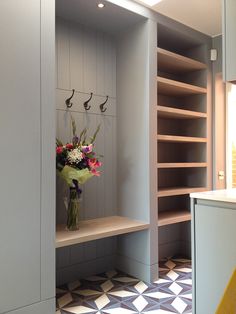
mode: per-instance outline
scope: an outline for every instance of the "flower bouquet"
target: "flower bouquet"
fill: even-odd
[[[69,200],[67,208],[67,229],[71,231],[79,229],[79,201],[82,192],[81,187],[87,180],[94,176],[100,176],[100,172],[96,169],[101,166],[101,162],[99,162],[94,151],[94,144],[98,131],[99,133],[100,125],[97,129],[93,136],[87,139],[87,128],[83,129],[79,136],[77,135],[76,131],[76,127],[75,120],[71,116],[73,135],[72,142],[64,145],[60,140],[56,139],[56,166],[57,172],[65,181],[68,185],[70,190],[69,196]]]

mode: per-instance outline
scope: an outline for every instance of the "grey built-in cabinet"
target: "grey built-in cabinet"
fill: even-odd
[[[236,262],[236,250],[235,243],[236,231],[235,227],[236,211],[236,204],[235,191],[230,193],[224,193],[224,190],[220,190],[219,193],[216,191],[193,195],[192,204],[192,253],[193,275],[193,314],[214,314],[222,298],[228,282],[235,268]],[[225,308],[225,313],[229,313]]]
[[[55,304],[55,262],[54,258],[55,250],[54,210],[55,194],[54,152],[55,148],[54,137],[54,60],[54,1],[48,0],[1,0],[0,5],[0,35],[1,41],[0,80],[0,97],[1,101],[0,126],[1,159],[0,166],[0,189],[1,201],[0,214],[0,313],[29,314],[48,314],[54,312]]]
[[[222,17],[223,17],[222,21],[223,27],[223,69],[224,79],[225,81],[229,81],[233,83],[236,83],[236,61],[235,57],[236,53],[236,38],[235,34],[236,26],[236,1],[234,0],[223,0],[223,12]]]

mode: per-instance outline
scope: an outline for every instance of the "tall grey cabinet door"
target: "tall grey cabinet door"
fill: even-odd
[[[236,1],[234,0],[222,0],[223,6],[223,77],[225,81],[227,81],[236,82],[236,61],[235,57],[236,53],[236,38],[235,34],[236,28]]]
[[[41,8],[40,0],[0,0],[0,7],[0,126],[0,212],[0,313],[5,313],[41,301],[41,275],[42,271],[41,264],[41,220],[41,207],[42,179],[41,170],[43,161],[41,151],[42,146],[41,125],[42,116],[41,99],[41,59],[40,45],[41,39],[40,22],[41,16],[40,12]]]
[[[235,244],[236,234],[236,230],[235,226],[236,222],[236,210],[232,209],[202,205],[196,205],[195,208],[195,290],[195,299],[196,309],[195,314],[214,314],[221,299],[230,277],[232,274],[236,266],[236,248]]]

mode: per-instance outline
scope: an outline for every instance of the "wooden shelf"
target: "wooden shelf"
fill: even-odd
[[[158,70],[159,70],[171,73],[181,73],[205,69],[207,68],[206,64],[200,62],[192,59],[166,50],[161,48],[157,48],[158,58],[157,57],[158,65]]]
[[[207,163],[205,162],[185,162],[183,163],[158,163],[157,165],[158,169],[173,168],[200,168],[207,167]]]
[[[158,190],[157,196],[160,197],[173,196],[177,195],[181,195],[190,194],[190,193],[206,191],[208,189],[205,187],[173,187],[171,188],[163,188]]]
[[[149,224],[144,222],[134,220],[126,217],[118,216],[109,216],[111,217],[99,218],[85,221],[81,221],[79,227],[81,228],[77,231],[67,231],[65,225],[58,225],[56,233],[56,248],[58,248],[72,245],[86,242],[98,239],[119,235],[147,229],[149,228]]]
[[[192,111],[169,107],[161,106],[158,105],[157,108],[158,113],[158,117],[167,118],[186,119],[192,118],[196,119],[201,118],[206,118],[207,116],[207,114],[205,113]]]
[[[176,210],[174,211],[165,211],[159,212],[158,217],[158,227],[163,226],[178,223],[191,220],[191,213],[187,210]]]
[[[158,93],[170,96],[182,96],[198,94],[205,94],[207,93],[207,89],[205,88],[177,81],[168,79],[160,76],[157,76],[158,86]]]
[[[198,137],[181,136],[169,135],[164,135],[158,134],[157,136],[157,140],[160,142],[186,142],[193,143],[197,142],[202,143],[206,143],[207,141],[207,139],[206,138]]]

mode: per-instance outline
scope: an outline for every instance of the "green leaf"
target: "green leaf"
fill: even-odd
[[[79,138],[80,140],[80,144],[82,145],[84,140],[82,139],[86,136],[87,130],[85,127],[80,134]]]
[[[71,117],[72,129],[73,136],[76,136],[76,125],[75,120],[72,115],[71,113]]]
[[[59,146],[63,146],[63,144],[57,137],[56,139],[56,145]]]
[[[84,131],[83,138],[82,145],[85,145],[86,144],[87,132],[87,128],[85,128],[85,133]]]
[[[93,144],[95,142],[97,135],[100,130],[101,124],[99,124],[94,134],[91,138],[91,144]]]

